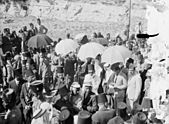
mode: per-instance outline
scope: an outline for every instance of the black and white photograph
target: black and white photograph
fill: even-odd
[[[169,0],[0,0],[0,124],[169,124]]]

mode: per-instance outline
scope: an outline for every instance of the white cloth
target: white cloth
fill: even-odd
[[[100,79],[97,75],[93,74],[94,75],[86,74],[84,80],[84,82],[91,82],[92,84],[92,91],[96,94],[98,94],[97,90],[98,90],[100,83],[101,80]],[[84,89],[84,86],[83,87]]]
[[[114,72],[110,69],[108,69],[105,74],[105,79],[103,81],[103,85],[106,83],[108,83],[111,76]]]
[[[132,78],[128,80],[127,95],[130,100],[136,101],[138,98],[140,94],[142,85],[142,80],[139,74],[136,74],[136,75],[132,77]]]

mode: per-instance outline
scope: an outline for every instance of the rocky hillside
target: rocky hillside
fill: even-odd
[[[27,25],[31,22],[36,23],[35,21],[37,17],[41,18],[45,26],[49,28],[49,34],[52,38],[56,39],[59,37],[64,37],[65,33],[69,32],[74,35],[80,32],[83,32],[87,34],[91,34],[93,32],[97,32],[99,31],[105,34],[109,32],[114,36],[118,33],[122,34],[129,22],[129,10],[130,0],[28,0],[25,2],[11,2],[7,4],[2,4],[0,7],[0,12],[1,24],[5,27],[10,27],[13,29],[20,29],[23,25]],[[164,6],[164,2],[156,0],[155,2],[151,2],[154,0],[132,0],[131,23],[131,31],[135,33],[135,26],[141,21],[143,24],[143,28],[146,32],[146,21],[145,14],[147,5],[158,7],[161,12],[161,5]]]

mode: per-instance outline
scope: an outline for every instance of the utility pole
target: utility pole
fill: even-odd
[[[127,39],[129,42],[130,34],[131,22],[131,14],[132,4],[132,0],[130,0],[129,5],[130,3],[129,8],[129,17],[128,30],[128,34]]]

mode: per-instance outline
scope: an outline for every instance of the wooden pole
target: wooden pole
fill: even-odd
[[[131,22],[131,13],[132,5],[132,1],[130,0],[129,11],[129,21],[127,29],[128,27],[128,34],[127,39],[129,42],[130,34]]]

